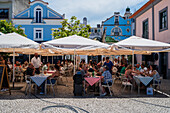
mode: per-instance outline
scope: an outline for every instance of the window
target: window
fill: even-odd
[[[94,29],[91,29],[92,34],[94,31]]]
[[[129,17],[128,15],[126,19],[129,19]]]
[[[0,9],[0,19],[9,19],[9,9]]]
[[[148,20],[147,18],[144,22],[143,20],[143,38],[149,39],[147,38],[149,38],[148,35],[149,37],[148,33],[149,35],[148,28]]]
[[[114,28],[113,27],[111,34],[115,36],[119,36],[122,35],[122,30],[118,27]]]
[[[98,34],[100,31],[100,29],[98,29]]]
[[[40,8],[37,8],[36,11],[36,23],[41,23],[42,21],[42,12]]]
[[[115,24],[118,25],[119,23],[119,16],[115,16]]]
[[[168,29],[168,8],[167,7],[165,8],[159,12],[159,30],[160,32]]]
[[[130,29],[128,28],[125,30],[128,32],[130,32]]]
[[[42,41],[43,39],[43,28],[34,28],[34,40],[38,41]]]

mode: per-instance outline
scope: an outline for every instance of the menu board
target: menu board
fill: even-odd
[[[9,82],[8,78],[7,67],[4,65],[0,65],[0,90],[4,88],[4,89],[8,89],[10,94],[11,94]]]
[[[2,80],[3,82],[3,78],[4,70],[5,66],[0,66],[0,86],[1,86]],[[1,87],[0,87],[0,88],[1,88]]]

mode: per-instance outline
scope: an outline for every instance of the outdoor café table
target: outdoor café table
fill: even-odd
[[[33,82],[35,82],[35,83],[39,88],[45,80],[47,83],[47,79],[50,75],[51,77],[51,74],[45,74],[43,75],[35,75],[30,77]],[[45,95],[46,93],[46,86],[45,88]]]
[[[50,70],[46,72],[49,74],[52,74],[56,72],[52,70]]]
[[[153,77],[147,77],[149,76],[145,77],[140,75],[138,76],[133,76],[134,79],[138,86],[138,94],[140,94],[140,83],[141,83],[146,86],[153,80]]]
[[[101,84],[101,77],[85,77],[84,80],[88,82],[87,83],[91,86],[92,86],[98,82]],[[84,95],[85,93],[85,82],[84,84]],[[101,90],[100,93],[101,95]]]

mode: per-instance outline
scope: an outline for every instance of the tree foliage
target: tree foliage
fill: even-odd
[[[65,20],[61,22],[62,24],[62,28],[58,28],[58,30],[52,29],[54,31],[52,35],[57,39],[58,38],[66,37],[69,36],[76,35],[81,36],[87,38],[90,36],[89,29],[90,29],[90,25],[85,25],[80,23],[80,20],[77,20],[77,17],[73,16],[72,16],[69,22],[68,19],[63,19]]]
[[[0,32],[5,33],[3,34],[11,33],[15,32],[21,35],[26,37],[25,33],[24,32],[21,28],[21,26],[15,27],[12,22],[8,22],[5,20],[1,20],[0,23]]]
[[[113,40],[115,39],[109,36],[106,36],[105,39],[106,42],[109,43],[115,43],[119,41]]]

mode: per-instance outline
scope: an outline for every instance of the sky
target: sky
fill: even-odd
[[[65,14],[67,19],[68,19],[73,16],[75,16],[80,20],[82,21],[84,17],[87,17],[88,23],[89,25],[90,23],[91,27],[96,27],[98,23],[99,24],[100,24],[105,20],[115,14],[113,13],[116,12],[120,12],[121,15],[124,15],[126,8],[128,7],[130,8],[132,13],[133,13],[137,10],[143,5],[150,0],[44,0],[44,1],[49,3],[49,5],[48,7],[52,8],[52,9],[61,14]],[[30,0],[32,1],[34,0]]]

